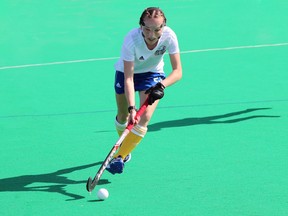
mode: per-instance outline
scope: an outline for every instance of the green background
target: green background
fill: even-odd
[[[288,212],[288,161],[287,134],[288,86],[287,64],[288,41],[287,20],[288,2],[284,0],[221,0],[217,1],[209,0],[148,1],[142,2],[109,0],[105,1],[31,0],[5,0],[0,2],[0,146],[0,189],[1,215],[127,215],[156,215],[223,216],[286,216]],[[133,153],[132,160],[126,166],[123,174],[113,176],[106,172],[92,194],[86,193],[85,184],[89,176],[94,176],[104,158],[117,140],[114,124],[116,109],[113,86],[114,72],[113,65],[119,55],[124,36],[131,29],[138,26],[139,17],[145,7],[158,6],[164,10],[170,27],[177,33],[182,53],[183,78],[179,83],[167,89],[151,122],[147,136]],[[101,203],[96,196],[97,188],[106,187],[110,193],[110,198]],[[169,60],[165,55],[167,75],[170,71]]]

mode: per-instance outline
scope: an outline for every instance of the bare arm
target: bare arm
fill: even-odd
[[[172,68],[172,72],[168,75],[166,79],[162,81],[162,84],[167,87],[173,84],[182,78],[182,67],[180,58],[180,54],[178,53],[174,54],[170,54],[170,60]]]
[[[134,62],[128,61],[124,61],[124,73],[125,93],[128,104],[128,106],[135,106],[135,100],[134,83],[134,78],[133,80],[134,72]]]
[[[125,92],[126,100],[127,98],[128,107],[131,106],[135,106],[135,97],[134,82],[134,78],[133,80],[134,74],[134,62],[130,61],[124,61],[124,76]],[[137,124],[139,119],[135,120],[136,110],[132,110],[129,116],[129,121],[133,121],[134,125],[135,123]]]

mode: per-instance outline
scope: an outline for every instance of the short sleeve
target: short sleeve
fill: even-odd
[[[170,41],[168,49],[168,53],[171,54],[179,53],[180,51],[177,37],[175,33],[173,32],[171,32]]]
[[[121,52],[121,56],[123,60],[128,61],[134,61],[135,57],[135,53],[134,49],[135,50],[133,41],[131,36],[129,35],[125,37],[122,47]]]

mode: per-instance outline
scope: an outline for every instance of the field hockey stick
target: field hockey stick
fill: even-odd
[[[102,164],[95,176],[93,180],[92,179],[90,176],[88,180],[87,181],[86,188],[88,192],[91,192],[95,187],[98,183],[102,175],[113,156],[117,150],[121,145],[123,141],[128,134],[132,129],[134,126],[135,125],[131,122],[129,122],[129,123],[118,140],[109,153]],[[150,98],[147,98],[143,105],[140,108],[137,112],[135,118],[136,119],[137,119],[143,114],[146,109],[148,105],[148,99]]]

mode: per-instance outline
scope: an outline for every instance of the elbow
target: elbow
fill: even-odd
[[[177,74],[177,79],[178,81],[182,79],[182,68],[180,68],[176,71],[178,71]]]

